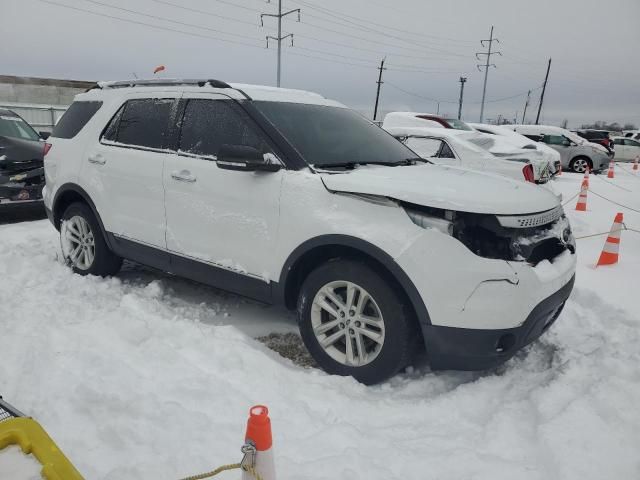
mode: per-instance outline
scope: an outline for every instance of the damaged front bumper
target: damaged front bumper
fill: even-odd
[[[43,199],[42,192],[44,185],[44,167],[21,172],[6,172],[0,171],[0,208],[41,203]]]

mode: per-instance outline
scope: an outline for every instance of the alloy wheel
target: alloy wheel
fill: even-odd
[[[363,288],[353,282],[345,281],[334,281],[325,285],[318,291],[313,300],[311,310],[311,325],[316,339],[325,352],[336,361],[347,366],[363,366],[369,364],[379,355],[385,340],[385,323],[380,309],[372,296]]]
[[[587,170],[588,166],[588,161],[584,159],[578,159],[574,161],[573,166],[574,171],[578,173],[583,173]]]
[[[89,224],[86,219],[81,216],[76,215],[63,222],[60,231],[61,245],[64,258],[69,265],[81,270],[88,270],[91,266],[95,258],[95,242],[93,233]]]

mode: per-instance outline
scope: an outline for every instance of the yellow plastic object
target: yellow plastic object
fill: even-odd
[[[24,454],[33,454],[42,466],[41,476],[48,480],[84,480],[81,475],[40,425],[35,420],[25,417],[17,417],[0,422],[0,450],[10,445],[19,445]]]

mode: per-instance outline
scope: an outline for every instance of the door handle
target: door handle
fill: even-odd
[[[194,183],[196,181],[196,177],[192,175],[190,171],[186,170],[182,170],[180,171],[175,171],[171,173],[171,176],[174,180],[184,182],[190,183]]]
[[[91,163],[99,165],[103,165],[106,163],[106,159],[100,154],[96,154],[94,155],[90,155],[87,160]]]

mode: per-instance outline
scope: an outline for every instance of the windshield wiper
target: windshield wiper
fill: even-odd
[[[395,166],[399,166],[414,165],[418,161],[426,163],[430,163],[429,161],[419,157],[409,158],[399,161],[391,161],[387,162],[381,161],[366,161],[350,162],[330,163],[314,164],[313,166],[317,168],[338,168],[353,169],[359,166],[370,165]]]

